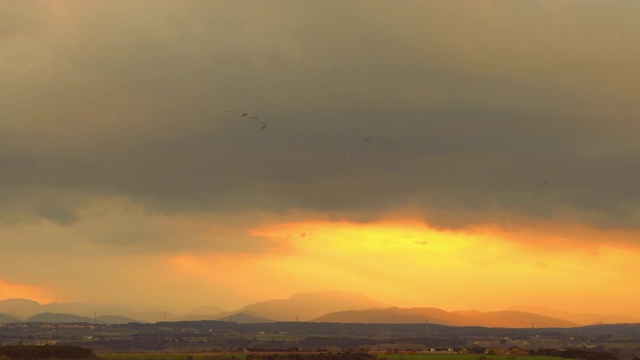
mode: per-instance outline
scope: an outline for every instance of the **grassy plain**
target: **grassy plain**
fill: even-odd
[[[465,354],[392,354],[387,355],[379,355],[377,360],[477,360],[482,357],[487,360],[568,360],[563,358],[547,356],[524,356],[502,355]]]
[[[98,360],[187,360],[188,355],[193,360],[245,360],[247,353],[192,353],[188,354],[182,353],[118,353],[116,354],[98,354]],[[386,355],[378,355],[378,360],[477,360],[481,357],[487,360],[568,360],[563,358],[547,356],[519,356],[495,355],[469,354],[390,354]]]
[[[247,354],[241,353],[236,354],[232,353],[221,353],[217,354],[205,353],[191,353],[187,354],[183,353],[112,353],[114,354],[107,353],[103,354],[98,354],[98,360],[186,360],[189,355],[192,360],[244,360]]]

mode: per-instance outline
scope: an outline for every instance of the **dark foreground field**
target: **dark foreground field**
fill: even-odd
[[[98,354],[98,360],[247,360],[247,357],[259,360],[310,360],[316,358],[317,353],[310,354],[300,353],[293,354],[289,353],[253,353],[239,352],[237,353],[209,353],[187,354],[141,353]],[[354,353],[354,359],[359,355],[368,355],[371,359],[382,360],[566,360],[566,358],[555,357],[551,356],[524,356],[502,355],[455,354],[396,354],[374,355],[362,354]],[[329,359],[337,359],[354,360],[344,354],[324,353],[320,358]]]
[[[102,359],[127,360],[156,360],[167,359],[186,360],[188,355],[193,360],[223,360],[227,358],[239,360],[325,360],[318,358],[311,359],[310,354],[333,354],[332,359],[344,359],[345,353],[375,355],[370,359],[385,360],[479,360],[550,360],[549,356],[591,360],[640,360],[640,324],[627,324],[561,329],[515,329],[468,327],[460,328],[431,324],[427,327],[423,324],[379,324],[283,323],[243,324],[214,321],[196,321],[148,324],[133,323],[118,325],[78,323],[51,324],[47,323],[21,323],[0,325],[0,346],[77,346],[90,349]],[[49,353],[45,358],[64,358]],[[11,359],[20,357],[8,355]]]

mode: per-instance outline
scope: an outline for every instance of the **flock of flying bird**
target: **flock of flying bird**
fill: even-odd
[[[375,136],[355,136],[331,135],[316,133],[309,133],[302,131],[274,131],[277,133],[289,134],[290,135],[306,136],[310,135],[316,137],[329,137],[337,139],[360,140],[367,142],[382,142],[392,144],[393,142],[389,139],[382,138]],[[267,126],[266,122],[255,116],[247,112],[243,112],[232,110],[228,110],[225,112],[239,114],[241,117],[251,119],[249,120],[254,120],[260,124],[260,130],[266,130]],[[316,150],[315,153],[324,153],[339,154],[343,155],[352,153],[351,151],[339,150]],[[535,185],[535,192],[542,191],[549,185],[547,180],[542,183]],[[510,198],[519,197],[519,194],[515,192],[510,192],[505,195]]]
[[[249,113],[245,112],[240,112],[232,110],[228,110],[225,112],[232,113],[236,113],[241,115],[241,117],[246,117],[249,119],[257,121],[261,126],[260,125],[260,130],[266,130],[267,128],[267,126],[265,122],[260,119],[256,116],[250,115]]]
[[[301,136],[311,136],[321,138],[327,138],[339,140],[360,140],[366,142],[374,142],[392,144],[393,142],[389,139],[383,138],[376,136],[366,136],[344,135],[335,135],[323,134],[315,132],[311,133],[303,131],[281,131],[275,130],[274,133]],[[225,112],[239,114],[241,118],[245,118],[256,121],[260,124],[260,130],[267,130],[267,123],[258,117],[247,112],[232,110],[228,110]],[[332,150],[325,149],[317,150],[315,152],[320,153],[345,154],[353,153],[351,151],[331,149]]]

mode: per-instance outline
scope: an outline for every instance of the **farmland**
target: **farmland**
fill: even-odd
[[[214,321],[196,321],[148,324],[134,323],[119,325],[78,323],[72,324],[21,323],[0,325],[0,345],[68,345],[88,347],[105,360],[176,360],[191,356],[191,360],[209,360],[230,358],[243,360],[248,354],[255,360],[262,360],[262,356],[278,353],[288,356],[313,353],[363,353],[373,355],[380,360],[512,360],[535,360],[550,360],[549,356],[594,360],[632,360],[640,355],[640,326],[627,325],[568,329],[508,329],[496,328],[431,326],[429,334],[425,333],[423,324],[357,324],[313,323],[288,323],[242,324]]]

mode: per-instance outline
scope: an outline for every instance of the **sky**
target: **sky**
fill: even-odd
[[[297,292],[333,290],[358,292],[390,305],[439,307],[448,310],[499,310],[523,303],[574,312],[617,313],[640,316],[640,165],[640,44],[640,2],[587,0],[437,1],[358,0],[74,1],[0,1],[0,299],[27,298],[42,302],[151,303],[182,310],[209,303],[230,310],[258,301],[288,297]]]

